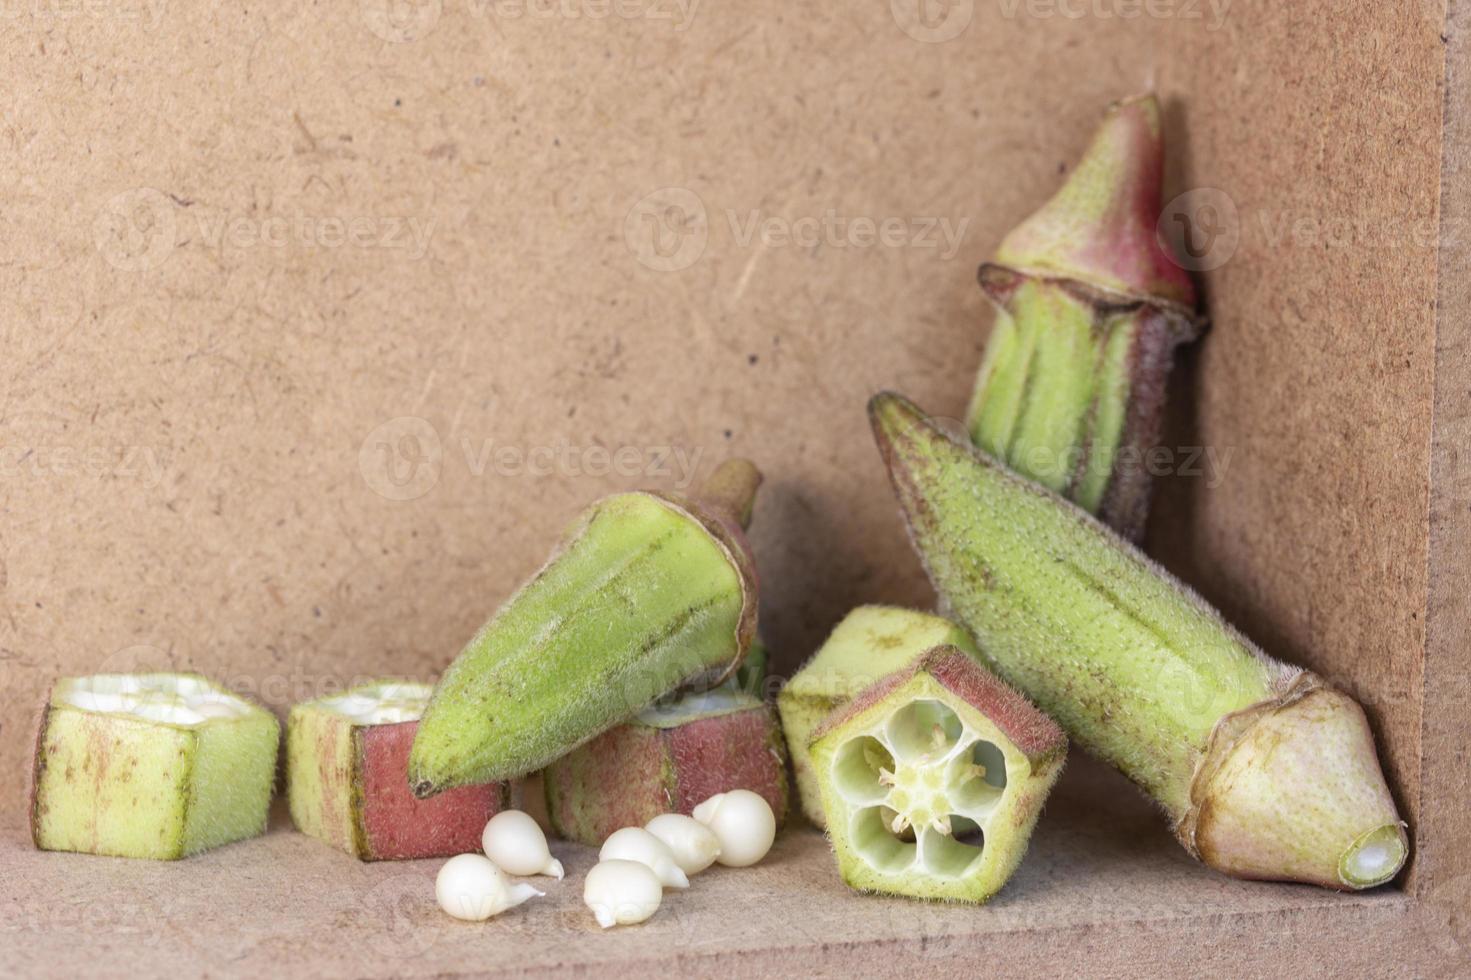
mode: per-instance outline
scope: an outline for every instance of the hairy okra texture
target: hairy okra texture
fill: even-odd
[[[998,311],[978,376],[967,422],[973,442],[1021,473],[1068,498],[1132,539],[1143,533],[1152,483],[1144,457],[1158,442],[1175,346],[1196,339],[1204,323],[1194,315],[1195,291],[1188,275],[1159,242],[1156,226],[1161,210],[1163,162],[1160,110],[1153,94],[1112,105],[1081,162],[1054,197],[1004,239],[993,260],[980,266],[979,283]]]
[[[853,889],[925,898],[984,902],[1003,886],[1021,860],[1044,800],[1063,768],[1067,743],[1061,729],[1020,695],[976,663],[971,654],[951,645],[923,652],[911,665],[877,681],[819,725],[812,743],[812,761],[841,875]]]
[[[269,711],[194,674],[97,675],[56,681],[41,719],[32,771],[31,832],[37,849],[172,860],[264,832],[275,777],[280,725]]]
[[[874,432],[917,549],[938,592],[975,638],[984,661],[1059,722],[1074,740],[1130,777],[1165,808],[1186,850],[1214,868],[1240,877],[1297,880],[1339,889],[1369,888],[1393,879],[1408,855],[1409,841],[1383,777],[1365,713],[1357,703],[1313,673],[1272,660],[1198,596],[1090,515],[951,435],[902,397],[885,392],[869,403]]]
[[[395,681],[378,681],[358,686],[344,693],[300,703],[290,711],[287,734],[287,786],[291,816],[297,829],[365,861],[448,856],[478,850],[487,821],[506,806],[510,787],[504,782],[459,787],[428,800],[414,798],[406,774],[410,748],[431,690],[427,684]]]
[[[474,636],[440,679],[423,717],[410,754],[409,773],[415,794],[422,799],[449,788],[525,776],[628,718],[670,691],[714,688],[738,670],[756,632],[756,570],[742,530],[761,476],[748,461],[734,460],[723,464],[691,500],[650,491],[617,494],[596,502],[577,521],[546,565],[517,591]]]
[[[631,721],[611,729],[552,763],[544,771],[548,816],[558,836],[596,846],[620,828],[641,826],[662,813],[691,814],[698,804],[712,796],[739,788],[756,792],[768,802],[780,826],[788,807],[787,759],[782,734],[773,709],[747,691],[730,683],[714,690],[651,706]]]
[[[803,813],[818,828],[827,826],[816,774],[812,769],[810,744],[812,735],[822,721],[880,678],[909,666],[923,654],[936,646],[951,645],[975,656],[975,644],[963,628],[939,616],[896,607],[869,605],[853,609],[838,625],[821,647],[782,689],[777,699]]]

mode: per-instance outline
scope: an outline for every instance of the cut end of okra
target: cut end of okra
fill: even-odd
[[[407,776],[410,748],[432,689],[425,684],[380,680],[343,693],[298,704],[290,712],[287,739],[287,777],[291,818],[299,830],[364,860],[408,859],[453,855],[478,850],[485,823],[507,804],[508,784],[494,783],[456,788],[426,801],[414,797]]]
[[[41,722],[33,768],[31,822],[33,841],[39,849],[158,859],[174,859],[264,832],[275,773],[280,726],[271,712],[196,675],[163,673],[130,675],[113,674],[61,679],[54,685]]]
[[[820,726],[812,746],[812,758],[841,875],[852,889],[922,898],[983,902],[1002,887],[1020,861],[1046,795],[1062,770],[1067,744],[1061,728],[957,647],[938,647],[922,655],[913,666],[877,682]]]
[[[816,827],[826,826],[817,778],[811,764],[810,749],[813,733],[825,718],[882,677],[911,666],[923,653],[937,646],[951,645],[975,656],[976,647],[966,630],[945,618],[899,607],[868,605],[853,609],[834,630],[815,655],[783,687],[778,698],[778,707],[790,752],[802,811]]]

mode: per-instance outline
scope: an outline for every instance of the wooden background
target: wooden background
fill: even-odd
[[[1426,1],[1348,10],[1342,4],[1179,3],[1170,17],[1069,17],[1044,2],[915,4],[646,3],[643,17],[572,17],[486,3],[427,2],[415,24],[389,23],[378,0],[361,3],[24,9],[0,37],[8,78],[1,143],[0,300],[5,338],[0,390],[0,799],[21,799],[33,707],[53,674],[158,666],[200,669],[281,709],[369,674],[437,672],[590,499],[632,485],[678,487],[733,452],[753,457],[768,474],[752,537],[764,579],[762,627],[784,670],[801,661],[852,604],[930,601],[868,436],[863,403],[876,388],[897,387],[937,414],[961,414],[990,320],[973,275],[1003,233],[1052,192],[1109,100],[1154,85],[1166,100],[1172,194],[1193,189],[1223,217],[1201,264],[1214,329],[1181,363],[1170,445],[1214,449],[1216,463],[1163,481],[1148,545],[1275,654],[1316,668],[1367,702],[1402,806],[1418,814],[1437,252],[1446,250],[1439,208],[1443,7]],[[829,216],[841,235],[813,244],[746,236],[753,215],[777,231]],[[858,219],[899,219],[903,242],[864,245]]]

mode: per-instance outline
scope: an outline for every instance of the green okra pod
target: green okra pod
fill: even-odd
[[[993,260],[981,265],[978,281],[998,310],[966,420],[972,441],[1016,470],[1080,505],[1131,539],[1142,534],[1148,510],[1151,476],[1144,464],[1145,454],[1157,445],[1174,347],[1197,337],[1203,323],[1194,315],[1195,293],[1188,274],[1164,251],[1157,238],[1163,170],[1159,108],[1153,95],[1147,95],[1113,105],[1081,162],[1057,195],[1004,239]]]
[[[741,528],[761,476],[749,462],[734,459],[716,470],[705,492],[690,500],[654,492],[621,493],[602,499],[587,509],[543,568],[525,584],[480,629],[440,679],[420,723],[409,758],[409,781],[421,799],[448,788],[518,777],[542,767],[673,690],[715,687],[738,670],[755,634],[757,584],[754,564]]]
[[[1340,889],[1368,888],[1392,879],[1407,858],[1409,842],[1383,776],[1364,712],[1356,702],[1312,673],[1270,659],[1187,587],[1084,511],[1018,475],[973,446],[953,438],[904,398],[884,392],[869,403],[872,426],[915,544],[932,581],[957,619],[971,630],[983,660],[1060,722],[1074,740],[1130,777],[1164,807],[1183,846],[1208,865],[1240,877],[1297,880]]]

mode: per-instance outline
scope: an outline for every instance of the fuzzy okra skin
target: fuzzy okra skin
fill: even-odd
[[[1147,518],[1151,478],[1143,458],[1157,443],[1174,348],[1197,338],[1203,324],[1194,316],[1195,293],[1187,273],[1163,251],[1154,228],[1161,210],[1162,146],[1158,103],[1151,94],[1112,105],[1085,156],[1061,190],[1003,241],[994,260],[981,266],[978,281],[999,312],[978,375],[967,422],[972,441],[1016,470],[1079,504],[1127,537],[1138,538]]]
[[[935,586],[976,639],[983,659],[1058,721],[1078,743],[1124,772],[1165,808],[1183,845],[1208,865],[1240,877],[1295,880],[1341,889],[1372,887],[1392,879],[1408,855],[1408,838],[1385,783],[1364,713],[1356,703],[1313,674],[1269,659],[1198,596],[1084,511],[1009,471],[992,457],[953,438],[904,398],[884,392],[870,402],[870,419],[914,543]]]
[[[413,797],[406,779],[408,753],[431,688],[426,684],[387,680],[365,683],[343,693],[300,703],[292,707],[287,724],[286,768],[289,809],[297,829],[365,861],[391,860],[449,856],[478,850],[486,822],[506,806],[510,790],[507,782],[458,787],[425,801]]]
[[[409,781],[420,799],[452,787],[519,777],[542,767],[673,690],[715,686],[738,669],[756,631],[755,567],[739,526],[761,477],[747,461],[732,461],[718,469],[696,502],[649,492],[622,493],[602,499],[587,509],[546,565],[480,629],[440,679],[422,719],[409,758]]]
[[[787,811],[789,794],[785,746],[775,714],[768,705],[729,682],[712,691],[689,695],[648,708],[637,717],[602,734],[549,765],[544,772],[547,810],[552,828],[561,837],[596,847],[619,828],[642,825],[664,813],[691,814],[698,804],[717,794],[743,788],[759,794],[768,802],[780,827]]]
[[[37,849],[140,858],[175,859],[264,832],[275,776],[280,724],[268,710],[193,674],[138,674],[66,678],[55,682],[41,721],[32,773],[31,828]]]
[[[1066,758],[1067,739],[1055,722],[977,663],[972,653],[949,645],[922,652],[910,665],[878,680],[825,720],[813,735],[812,759],[840,872],[851,888],[921,898],[984,902],[1003,886],[1022,859],[1035,822]]]

